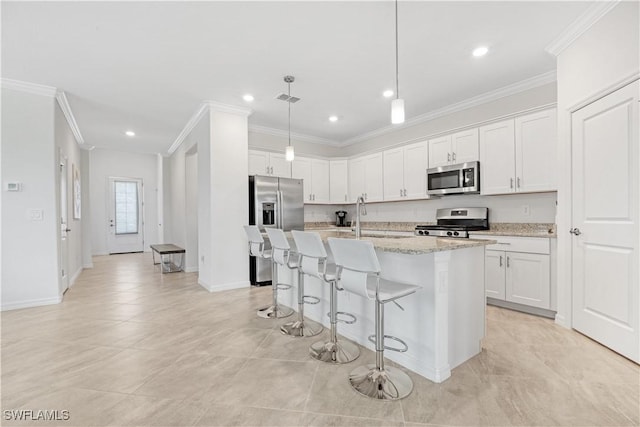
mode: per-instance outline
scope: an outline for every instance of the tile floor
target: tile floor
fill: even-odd
[[[346,377],[355,364],[373,363],[373,353],[365,350],[360,359],[349,365],[331,366],[310,359],[307,355],[308,344],[319,338],[296,339],[280,335],[277,322],[256,318],[254,309],[269,302],[271,288],[253,288],[211,294],[196,284],[196,274],[181,273],[161,275],[153,268],[149,254],[95,257],[93,269],[85,270],[60,305],[3,312],[1,329],[2,357],[2,425],[125,426],[404,426],[436,425],[601,426],[637,426],[640,422],[639,405],[640,367],[577,333],[559,327],[549,320],[492,307],[487,308],[487,335],[482,353],[454,370],[452,377],[439,385],[411,373],[415,386],[413,393],[403,401],[381,402],[369,400],[351,390]],[[5,409],[69,410],[69,421],[8,422]]]

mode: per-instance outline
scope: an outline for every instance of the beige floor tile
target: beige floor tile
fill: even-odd
[[[308,361],[313,360],[309,354],[309,346],[317,341],[325,341],[329,339],[328,334],[326,331],[316,336],[306,338],[292,337],[281,333],[279,329],[273,329],[270,333],[257,349],[253,352],[252,357],[259,358],[287,360],[302,361]]]
[[[254,352],[267,337],[271,331],[266,329],[239,328],[229,329],[215,330],[203,337],[199,344],[193,349],[198,352],[205,352],[212,355],[219,355],[233,357],[250,357]]]
[[[321,427],[325,426],[340,427],[402,427],[406,424],[400,421],[392,421],[384,419],[365,418],[313,413],[307,412],[304,415],[301,425],[312,427]]]
[[[223,427],[230,426],[287,426],[296,427],[304,425],[303,422],[304,413],[284,410],[266,408],[244,407],[233,405],[226,406],[222,405],[209,405],[209,408],[202,418],[195,424],[199,426]]]
[[[120,427],[137,426],[175,427],[192,426],[204,415],[208,408],[197,403],[186,400],[175,400],[144,396],[128,396],[127,398],[119,402],[103,415],[108,419],[107,425]]]

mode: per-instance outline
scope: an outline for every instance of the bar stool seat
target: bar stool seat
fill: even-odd
[[[351,342],[337,338],[337,322],[350,323],[355,323],[356,319],[351,313],[337,312],[337,293],[338,289],[336,284],[337,276],[337,268],[335,264],[329,261],[328,255],[320,237],[317,233],[297,231],[293,230],[292,234],[299,254],[299,269],[305,276],[317,278],[330,285],[330,311],[328,315],[330,319],[330,341],[319,341],[312,344],[309,350],[311,357],[324,362],[339,364],[351,362],[359,357],[360,351],[357,345]],[[348,317],[349,321],[339,317],[340,315]]]
[[[253,225],[244,227],[249,243],[249,252],[250,256],[254,256],[272,260],[272,295],[273,303],[270,305],[257,310],[257,315],[262,318],[269,319],[274,319],[287,317],[292,315],[293,311],[291,308],[278,304],[277,291],[282,290],[289,289],[290,285],[279,286],[277,282],[277,277],[274,259],[278,254],[274,249],[268,250],[264,248],[265,244],[264,240],[258,226]]]
[[[375,334],[367,338],[376,345],[376,365],[359,366],[350,373],[349,380],[353,388],[361,394],[370,398],[381,400],[395,400],[404,398],[410,394],[413,387],[413,383],[408,375],[400,369],[392,367],[385,367],[384,358],[384,349],[406,353],[408,346],[399,338],[384,334],[384,303],[393,302],[399,306],[396,300],[414,293],[420,288],[419,286],[387,280],[380,277],[381,270],[375,250],[372,243],[368,241],[349,239],[329,238],[328,242],[335,259],[337,267],[337,281],[339,285],[348,291],[371,300],[375,300]],[[390,339],[400,343],[403,347],[390,347],[385,345],[385,339]]]

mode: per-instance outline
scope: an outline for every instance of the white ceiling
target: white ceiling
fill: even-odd
[[[166,152],[204,99],[253,108],[249,124],[287,130],[287,104],[273,98],[287,89],[282,76],[293,74],[292,94],[303,99],[292,107],[292,131],[338,142],[390,125],[390,101],[381,96],[382,90],[394,87],[394,2],[361,2],[2,2],[2,77],[53,86],[65,92],[87,145],[143,152]],[[555,69],[555,59],[543,49],[590,6],[593,2],[412,2],[399,3],[400,94],[405,100],[408,119]],[[485,58],[473,58],[470,51],[478,45],[488,45],[491,51]],[[255,95],[255,101],[249,105],[241,99],[246,92]],[[135,139],[123,135],[128,128],[137,132]],[[334,124],[327,120],[332,113],[341,119]]]

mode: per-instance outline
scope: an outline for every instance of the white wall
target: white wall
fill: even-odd
[[[81,176],[82,206],[82,260],[84,268],[93,268],[92,255],[92,247],[91,236],[92,232],[91,209],[91,182],[90,178],[91,160],[90,151],[85,150],[81,150],[81,165],[82,163]]]
[[[55,103],[55,141],[56,147],[60,149],[62,154],[66,159],[67,195],[67,228],[71,230],[67,235],[66,241],[67,249],[67,264],[66,269],[69,279],[69,286],[73,285],[83,268],[83,218],[75,219],[74,216],[73,167],[79,168],[80,173],[84,170],[81,152],[73,134],[64,115],[58,103]],[[56,174],[56,191],[58,202],[60,198],[59,194],[60,180],[59,174]],[[84,206],[84,216],[88,217],[88,204]],[[81,185],[85,184],[81,180]],[[60,288],[60,293],[64,290]],[[61,244],[60,239],[57,243]]]
[[[91,201],[90,210],[92,222],[92,250],[94,255],[103,255],[108,253],[107,238],[109,227],[107,212],[108,200],[108,177],[142,178],[144,187],[143,191],[144,213],[144,245],[145,251],[149,251],[149,245],[159,243],[158,238],[157,216],[158,208],[157,201],[158,179],[156,154],[141,154],[96,148],[90,152],[91,172],[90,182],[91,190]]]
[[[198,155],[197,152],[192,154],[188,152],[185,158],[185,222],[186,226],[185,235],[186,240],[185,245],[186,253],[185,257],[186,271],[191,272],[198,271],[199,264],[198,245],[199,238],[198,232]]]
[[[558,102],[559,177],[558,206],[558,299],[557,323],[571,328],[571,237],[566,231],[572,227],[571,214],[571,112],[585,102],[593,101],[596,97],[604,95],[623,82],[640,73],[640,41],[639,2],[620,2],[617,6],[579,37],[557,56]]]
[[[58,285],[58,240],[56,186],[56,148],[54,138],[55,126],[54,107],[55,99],[50,96],[36,95],[2,88],[1,134],[2,138],[1,154],[2,180],[2,286],[1,293],[3,309],[55,303],[61,300]],[[43,210],[43,221],[31,221],[28,214],[31,209]],[[21,192],[6,192],[5,187],[8,182],[22,182]]]
[[[425,200],[391,202],[379,203],[366,203],[367,216],[362,217],[362,221],[417,222],[427,223],[435,221],[436,210],[440,208],[463,207],[489,207],[490,222],[511,223],[555,223],[556,207],[556,192],[542,193],[520,194],[497,196],[486,196],[472,195],[450,196]],[[312,222],[335,221],[335,211],[344,210],[348,212],[348,221],[352,221],[355,210],[355,205],[305,205],[305,222]],[[529,211],[528,215],[524,213],[525,205]]]

